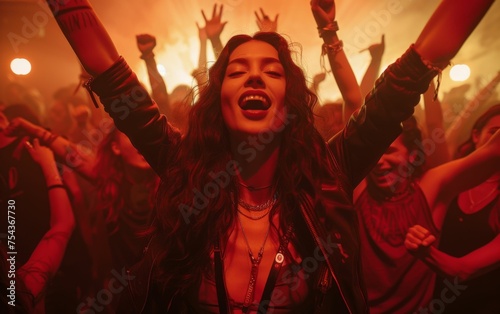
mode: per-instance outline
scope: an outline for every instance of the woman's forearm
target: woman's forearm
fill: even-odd
[[[119,56],[119,55],[112,41],[107,32],[95,13],[88,0],[67,0],[63,1],[51,0],[46,0],[58,24],[86,71],[92,76],[96,76],[112,66]]]
[[[95,152],[90,150],[85,146],[72,143],[68,140],[41,127],[36,126],[29,131],[31,136],[38,138],[41,142],[43,144],[51,149],[58,160],[63,163],[71,169],[76,171],[90,181],[95,181],[95,173],[94,175],[93,170],[95,159]]]
[[[459,259],[444,253],[434,247],[430,247],[428,254],[424,257],[421,258],[427,265],[440,275],[444,277],[453,278],[457,278],[461,281],[465,280],[468,276],[464,273],[460,266]]]
[[[212,44],[213,51],[216,58],[218,58],[223,48],[223,45],[221,40],[220,37],[213,37],[215,38],[210,38],[210,40]]]
[[[423,59],[427,61],[432,65],[442,68],[446,67],[450,60],[454,57],[468,37],[479,23],[495,0],[443,0],[426,24],[415,44],[415,49]]]
[[[200,49],[198,61],[198,67],[199,69],[206,68],[207,66],[207,40],[201,40],[200,38]]]
[[[154,56],[149,58],[143,58],[146,64],[148,75],[152,92],[152,95],[155,100],[160,99],[164,101],[166,106],[170,106],[168,93],[166,84],[158,70],[156,61]]]
[[[437,272],[446,277],[457,278],[461,281],[469,280],[485,274],[500,267],[500,235],[497,235],[495,238],[485,245],[461,257],[453,257],[441,251],[434,247],[430,247],[428,253],[425,257],[421,257],[427,264]]]
[[[331,69],[344,101],[344,121],[347,121],[348,119],[354,111],[361,107],[363,100],[360,89],[353,71],[343,49],[339,49],[338,51],[327,50],[327,54]],[[326,45],[338,44],[340,41],[337,34],[324,34],[323,39]]]
[[[368,67],[364,75],[360,84],[360,89],[362,97],[363,96],[367,95],[372,89],[377,78],[378,78],[381,65],[381,57],[379,58],[372,58]]]

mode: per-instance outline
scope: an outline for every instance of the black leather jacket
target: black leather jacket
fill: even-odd
[[[364,106],[351,118],[343,132],[338,134],[328,142],[329,152],[328,160],[338,176],[323,183],[322,209],[315,208],[311,199],[306,193],[302,194],[300,207],[302,215],[310,233],[325,260],[325,271],[318,284],[321,291],[325,293],[325,300],[332,300],[332,296],[336,296],[347,313],[368,313],[367,302],[361,272],[357,215],[352,206],[352,191],[376,163],[380,157],[401,132],[400,122],[412,115],[414,106],[418,103],[420,96],[427,88],[431,80],[438,72],[425,66],[411,46],[407,52],[384,72],[373,90],[367,97]],[[168,124],[165,116],[161,116],[156,105],[139,82],[124,60],[120,58],[112,67],[91,82],[90,86],[100,97],[101,101],[119,129],[126,134],[134,145],[144,156],[156,172],[160,174],[165,170],[163,163],[171,147],[175,146],[180,140],[180,134]],[[164,312],[175,303],[175,290],[169,296],[151,297],[151,279],[154,256],[148,252],[142,262],[136,267],[131,275],[128,286],[130,295],[123,295],[121,312],[140,313]],[[318,312],[342,312],[337,304],[334,309],[324,305]],[[320,218],[318,212],[323,213]]]

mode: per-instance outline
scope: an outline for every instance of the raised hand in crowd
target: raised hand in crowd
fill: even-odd
[[[217,58],[222,50],[223,46],[220,36],[225,27],[228,21],[222,23],[223,4],[220,5],[219,9],[217,9],[217,4],[214,4],[212,12],[212,15],[210,19],[208,19],[204,11],[201,11],[205,24],[204,28],[207,38],[211,41],[215,56]]]
[[[200,44],[200,48],[198,60],[198,66],[193,70],[191,74],[195,79],[197,83],[199,90],[201,90],[208,80],[207,57],[207,42],[208,36],[205,27],[201,27],[196,21],[196,25],[198,30],[198,35]]]
[[[378,78],[382,59],[385,49],[385,35],[382,35],[380,43],[375,43],[364,49],[360,52],[367,51],[370,53],[371,58],[369,66],[367,68],[360,84],[360,89],[363,96],[368,94],[372,89],[377,78]]]
[[[166,84],[158,70],[154,52],[153,51],[156,46],[156,39],[153,35],[147,34],[136,35],[136,40],[137,46],[142,55],[139,57],[145,61],[153,97],[159,106],[161,112],[169,116],[171,110],[170,106],[171,106]]]
[[[279,14],[276,14],[276,15],[273,21],[267,14],[266,14],[262,8],[260,8],[261,15],[260,17],[258,13],[259,12],[255,11],[254,12],[256,18],[256,22],[259,29],[259,31],[266,32],[277,32],[278,26],[278,20]]]
[[[314,75],[313,78],[310,88],[310,90],[316,94],[318,94],[319,89],[319,85],[326,79],[326,74],[325,72],[321,72]]]
[[[153,35],[147,34],[139,34],[141,35],[136,35],[136,39],[137,45],[138,48],[141,53],[141,58],[145,58],[154,57],[153,49],[156,47],[156,39]]]

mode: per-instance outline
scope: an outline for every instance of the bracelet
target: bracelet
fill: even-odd
[[[64,188],[64,189],[66,188],[65,185],[61,184],[53,184],[55,185],[51,185],[47,187],[47,190],[50,191],[51,189],[60,188]]]
[[[339,29],[339,27],[337,21],[332,21],[332,22],[323,27],[318,27],[318,29],[319,37],[323,37],[325,33],[334,33],[338,31]]]
[[[332,53],[336,54],[343,49],[343,44],[342,40],[340,40],[332,44],[328,44],[324,43],[322,46],[322,55],[324,55]]]

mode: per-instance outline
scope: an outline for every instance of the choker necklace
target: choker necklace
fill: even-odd
[[[237,209],[240,214],[247,218],[248,218],[252,220],[259,220],[263,218],[269,214],[271,210],[270,210],[263,214],[259,216],[255,217],[249,215],[243,212],[239,209]]]
[[[255,205],[252,205],[240,199],[238,201],[238,205],[249,211],[253,211],[258,212],[263,211],[269,208],[270,207],[274,206],[277,200],[277,196],[275,193],[274,196],[270,199],[263,203]]]
[[[255,187],[253,186],[247,185],[239,181],[236,181],[238,184],[239,185],[251,191],[267,189],[271,187],[272,185],[263,186],[259,187]]]
[[[245,242],[247,246],[251,264],[252,264],[250,275],[249,283],[247,289],[247,290],[243,304],[243,308],[249,308],[253,301],[255,293],[255,286],[258,274],[258,269],[263,256],[265,244],[266,244],[269,233],[270,227],[270,223],[266,233],[265,238],[261,247],[256,257],[255,258],[251,249],[241,221],[238,216],[238,219],[242,233],[244,237]]]

